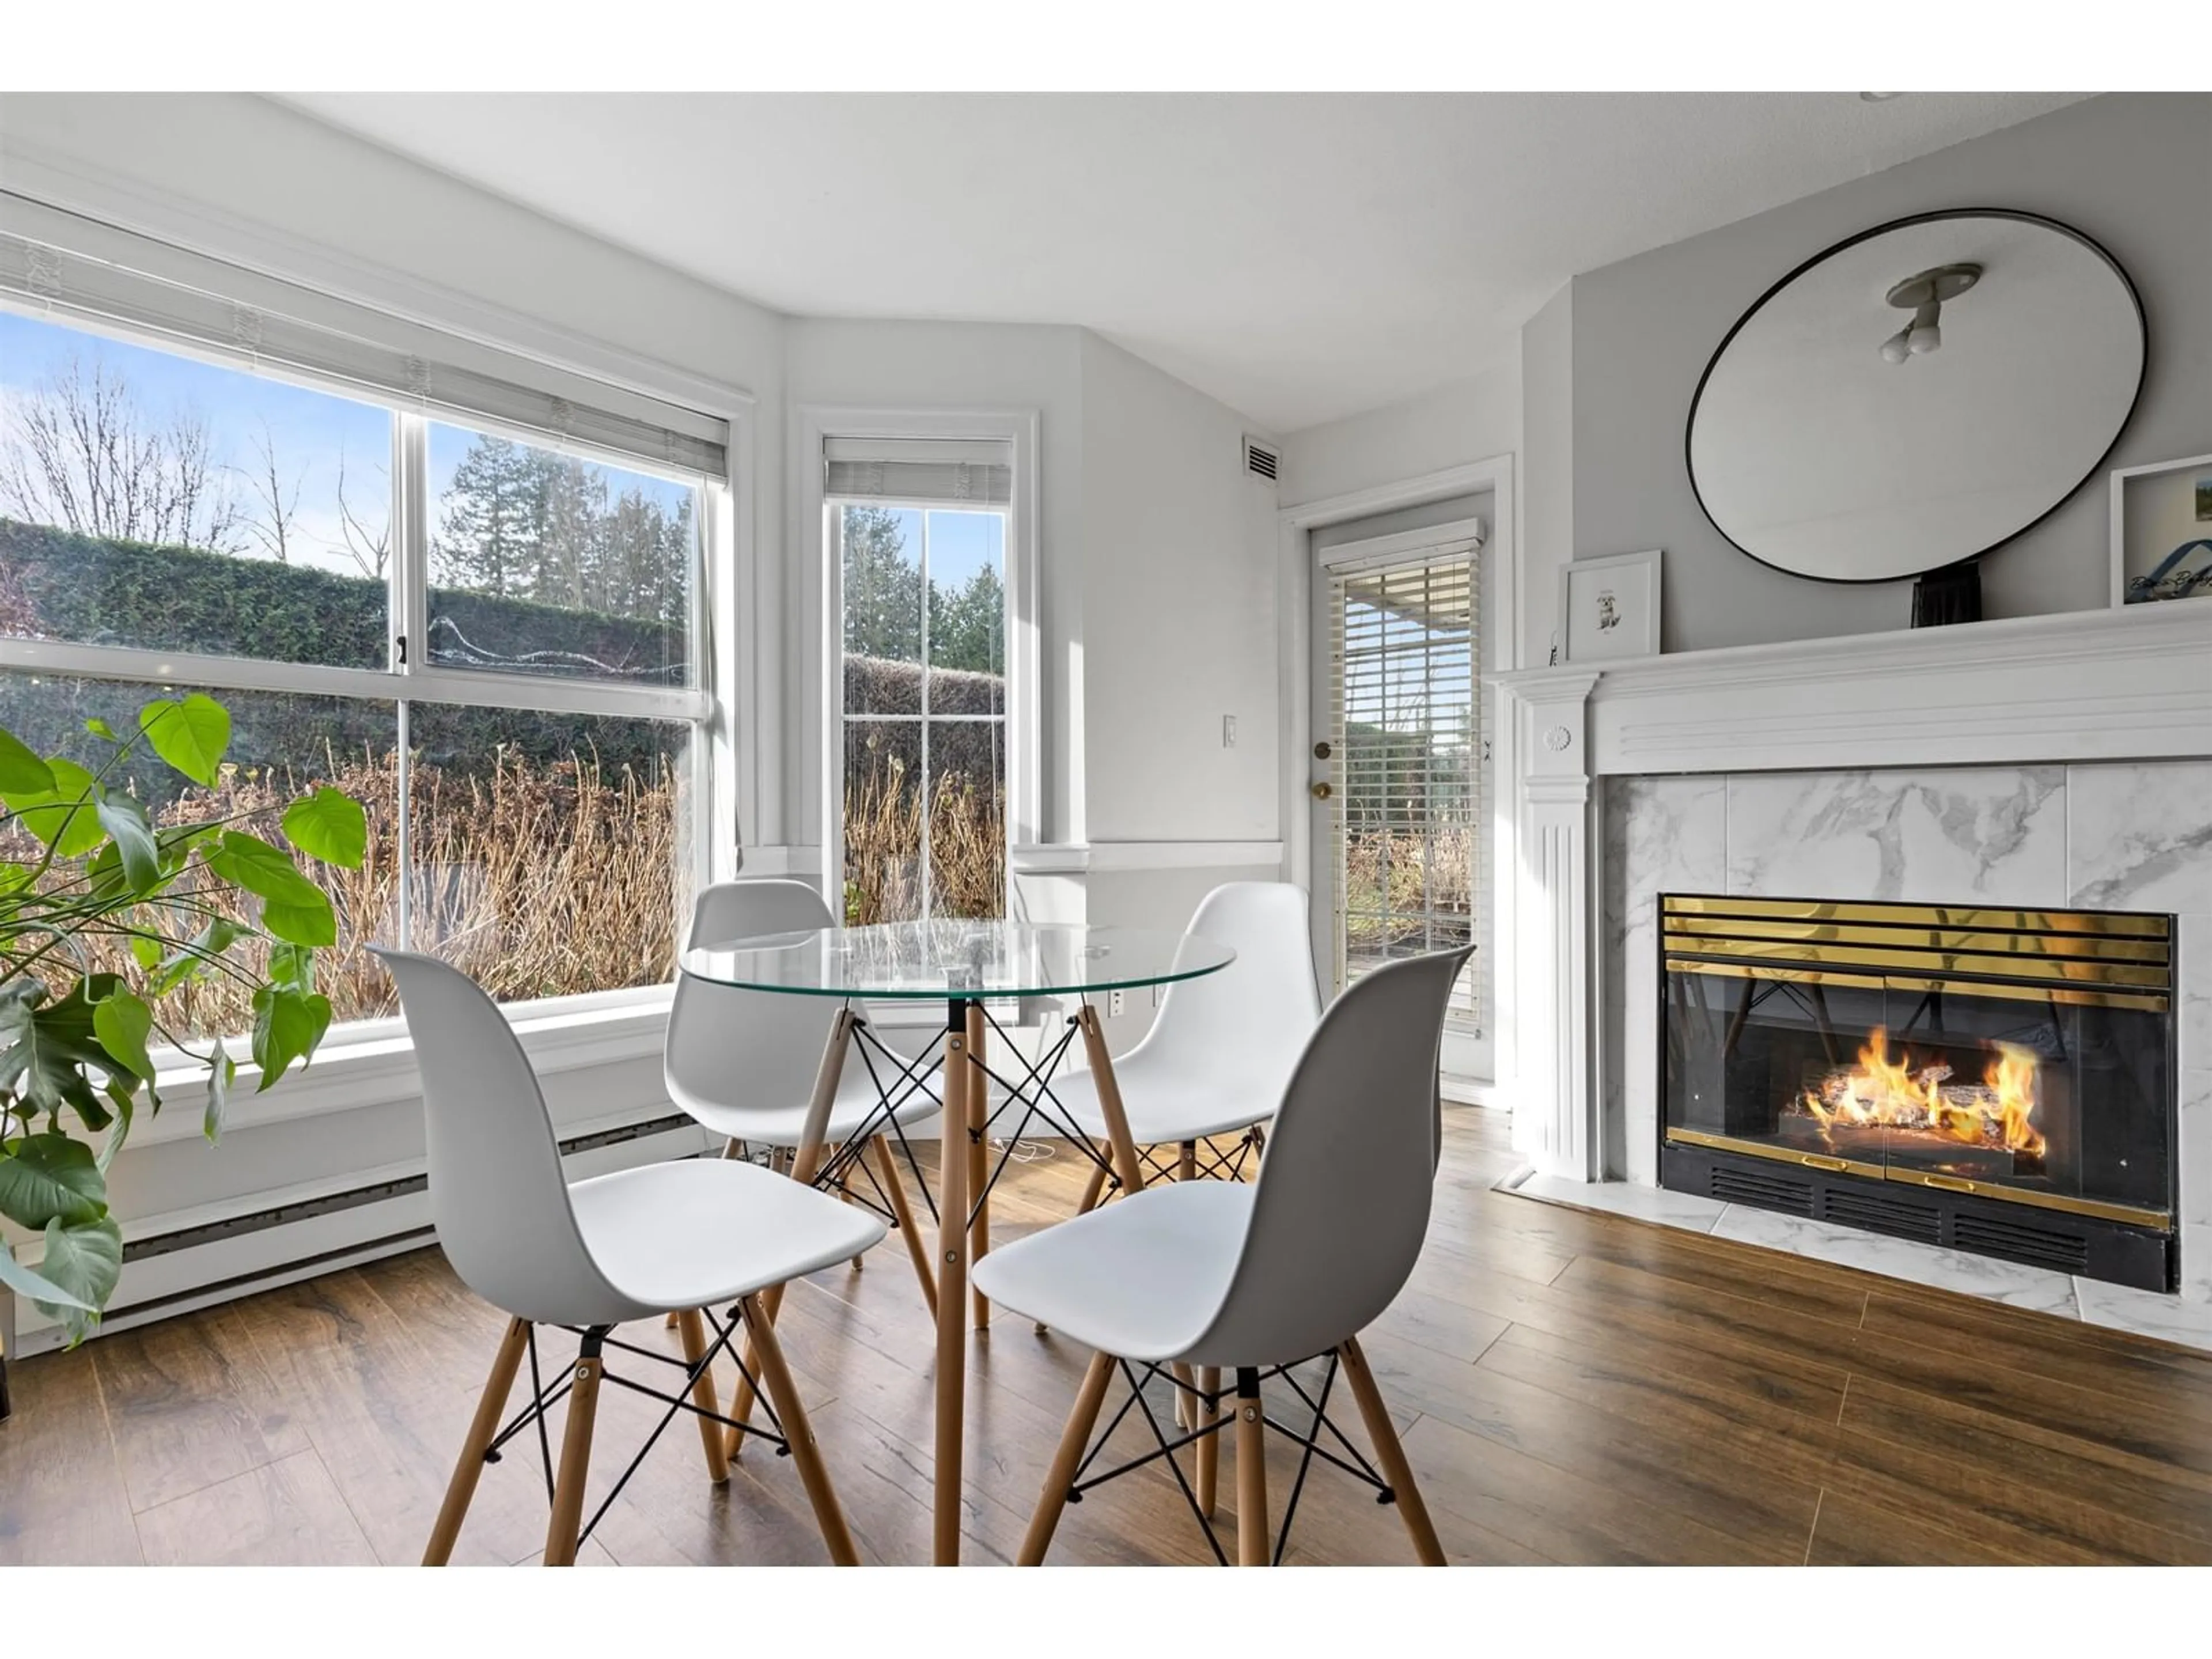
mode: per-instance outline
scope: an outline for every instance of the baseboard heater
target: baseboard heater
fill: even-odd
[[[94,1335],[140,1325],[167,1316],[228,1301],[345,1267],[432,1243],[434,1228],[422,1221],[320,1249],[261,1262],[247,1271],[210,1279],[111,1305]],[[189,1250],[236,1243],[241,1239],[374,1206],[400,1202],[428,1194],[428,1176],[419,1174],[275,1206],[198,1225],[127,1240],[122,1255],[125,1267]],[[561,1139],[558,1148],[564,1159],[679,1132],[699,1133],[696,1121],[680,1113]],[[24,1334],[32,1340],[23,1354],[59,1343],[44,1340],[54,1328]]]

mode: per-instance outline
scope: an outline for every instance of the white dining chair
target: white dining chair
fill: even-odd
[[[745,1163],[696,1158],[647,1165],[569,1183],[536,1076],[513,1030],[489,997],[457,968],[419,954],[377,950],[398,986],[422,1080],[431,1214],[443,1252],[468,1288],[510,1317],[426,1550],[425,1565],[448,1562],[486,1461],[565,1395],[567,1411],[544,1559],[546,1565],[573,1565],[580,1545],[621,1490],[621,1480],[587,1522],[581,1515],[602,1377],[611,1377],[668,1405],[654,1438],[684,1409],[697,1419],[710,1479],[721,1484],[729,1474],[711,1366],[742,1327],[755,1346],[758,1379],[775,1417],[772,1437],[789,1449],[833,1561],[854,1565],[859,1556],[761,1297],[763,1291],[871,1248],[885,1232],[876,1216]],[[551,1380],[503,1430],[500,1420],[526,1351],[536,1380],[538,1327],[572,1331],[580,1340],[574,1370]],[[679,1318],[684,1360],[613,1336],[621,1323],[672,1312]],[[676,1368],[682,1378],[666,1393],[605,1370],[609,1349]]]
[[[935,1284],[927,1241],[915,1218],[898,1165],[902,1160],[928,1196],[904,1127],[941,1113],[941,1087],[928,1073],[901,1078],[902,1063],[878,1049],[864,1057],[854,1040],[858,1016],[839,999],[787,996],[743,990],[678,975],[666,1033],[663,1074],[672,1101],[724,1142],[727,1158],[764,1150],[785,1170],[808,1182],[832,1182],[856,1200],[880,1208],[901,1235],[928,1307],[934,1312]],[[689,947],[706,947],[738,939],[830,928],[835,920],[818,891],[803,881],[749,878],[712,884],[698,895],[688,937]],[[811,1170],[797,1169],[810,1110],[827,1091],[820,1164]],[[883,1110],[884,1086],[890,1090],[893,1109]]]
[[[1018,1558],[1024,1565],[1041,1563],[1066,1503],[1086,1488],[1162,1459],[1157,1452],[1095,1477],[1087,1473],[1104,1445],[1085,1453],[1113,1372],[1120,1368],[1218,1558],[1224,1559],[1208,1516],[1223,1390],[1201,1380],[1225,1370],[1234,1374],[1237,1561],[1258,1566],[1279,1559],[1305,1476],[1316,1455],[1371,1482],[1398,1510],[1421,1562],[1440,1565],[1444,1557],[1357,1338],[1397,1297],[1423,1248],[1441,1145],[1440,1044],[1448,1000],[1469,949],[1389,963],[1359,979],[1329,1006],[1295,1065],[1273,1114],[1275,1127],[1255,1182],[1165,1182],[1001,1247],[975,1264],[975,1282],[992,1300],[1095,1350]],[[1265,1455],[1268,1431],[1285,1433],[1305,1451],[1271,1551]],[[1380,1472],[1327,1419],[1326,1404],[1340,1372],[1354,1395]],[[1192,1401],[1193,1431],[1170,1443],[1143,1390],[1164,1377]],[[1313,1416],[1303,1434],[1262,1404],[1261,1382],[1299,1395]],[[1193,1446],[1200,1489],[1194,1494],[1174,1454]],[[1318,1357],[1324,1370],[1312,1395],[1296,1368]]]
[[[1233,948],[1236,960],[1218,972],[1170,985],[1150,1031],[1111,1067],[1133,1139],[1158,1172],[1188,1181],[1205,1172],[1237,1176],[1263,1142],[1265,1127],[1321,1014],[1312,960],[1309,900],[1304,889],[1287,883],[1237,882],[1217,886],[1201,900],[1187,932]],[[1079,1066],[1051,1080],[1050,1096],[1093,1142],[1103,1147],[1109,1133],[1093,1073]],[[1078,1213],[1094,1208],[1104,1193],[1109,1159],[1097,1158]],[[1208,1143],[1228,1135],[1240,1138],[1232,1152],[1217,1152]],[[1174,1149],[1172,1170],[1164,1163],[1165,1149]]]

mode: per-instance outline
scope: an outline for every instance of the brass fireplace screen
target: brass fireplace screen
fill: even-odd
[[[1750,1158],[1814,1171],[2059,1211],[2131,1229],[2172,1230],[2173,1208],[2173,919],[2158,914],[1945,908],[1897,904],[1668,896],[1662,899],[1664,1105],[1662,1148]]]

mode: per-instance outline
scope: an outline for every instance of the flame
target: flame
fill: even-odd
[[[2038,1059],[2033,1051],[2012,1044],[1996,1042],[1979,1087],[1953,1083],[1953,1066],[1941,1060],[1917,1064],[1908,1049],[1890,1059],[1886,1028],[1875,1027],[1850,1073],[1832,1074],[1820,1089],[1802,1091],[1802,1107],[1820,1125],[1823,1139],[1833,1146],[1830,1132],[1837,1124],[1906,1128],[1939,1133],[1972,1146],[1993,1145],[2031,1157],[2041,1157],[2047,1143],[2032,1121],[2037,1102]]]

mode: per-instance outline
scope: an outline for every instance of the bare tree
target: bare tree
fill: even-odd
[[[298,503],[306,469],[293,477],[288,494],[275,453],[274,438],[265,417],[260,423],[260,435],[254,446],[258,465],[245,475],[256,499],[257,514],[246,522],[246,532],[258,546],[280,563],[287,563],[296,525]]]
[[[240,545],[240,518],[204,418],[189,407],[178,409],[163,422],[138,406],[126,377],[96,356],[88,366],[75,355],[11,403],[0,439],[0,505],[34,522],[58,526],[79,534],[235,551]]]
[[[353,559],[364,575],[380,580],[385,576],[390,556],[391,526],[388,507],[381,522],[373,524],[354,510],[347,494],[346,457],[342,447],[338,462],[337,491],[343,550]],[[388,487],[384,494],[388,504]]]

